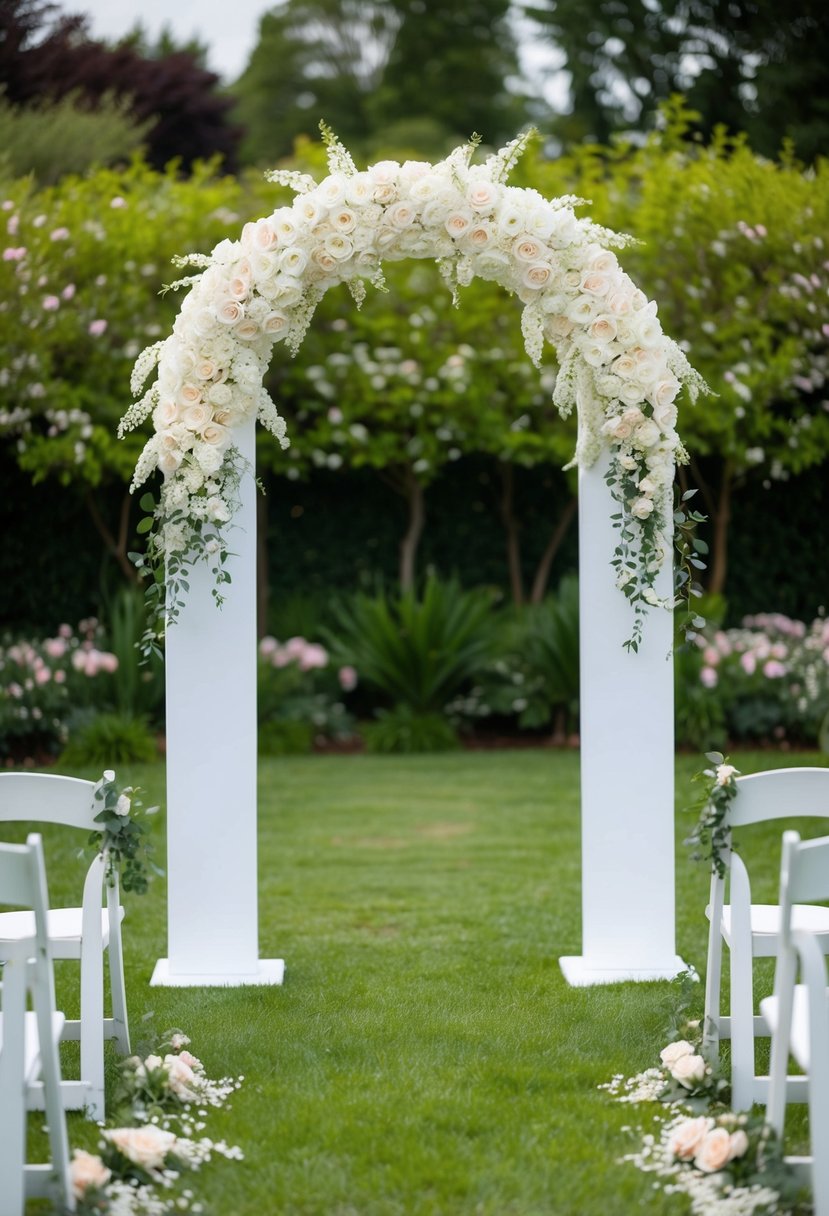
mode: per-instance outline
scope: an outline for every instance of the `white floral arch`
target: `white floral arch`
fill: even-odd
[[[136,397],[157,365],[157,379],[122,419],[120,435],[152,417],[154,431],[137,462],[133,490],[158,468],[165,477],[158,502],[147,500],[148,566],[166,565],[166,619],[192,617],[193,584],[209,569],[213,597],[220,599],[232,565],[225,526],[242,522],[243,486],[254,448],[243,438],[256,418],[287,446],[286,426],[262,384],[275,343],[297,352],[320,299],[330,287],[345,281],[359,307],[368,283],[381,287],[383,260],[434,258],[453,293],[476,277],[498,282],[523,303],[522,328],[528,357],[538,365],[545,341],[553,345],[559,365],[554,400],[562,415],[578,406],[578,441],[574,461],[582,470],[599,469],[613,501],[603,491],[602,509],[615,523],[611,547],[603,558],[609,596],[633,606],[633,622],[613,645],[637,652],[643,644],[643,617],[649,605],[671,606],[673,596],[664,576],[670,546],[674,465],[686,458],[676,430],[676,398],[684,382],[694,394],[702,383],[677,345],[663,333],[655,308],[621,268],[612,250],[628,240],[575,215],[573,196],[550,201],[534,191],[505,183],[527,140],[522,136],[480,164],[472,163],[473,143],[457,149],[441,163],[383,161],[359,172],[346,149],[326,130],[330,174],[319,185],[310,176],[276,170],[269,178],[296,191],[294,202],[245,227],[239,241],[224,240],[210,254],[181,258],[198,272],[174,285],[190,287],[169,337],[141,353],[131,380]],[[188,631],[191,642],[215,627],[203,616],[168,635],[168,716],[181,717],[181,743],[170,740],[170,813],[192,798],[196,756],[186,742],[206,697],[237,710],[241,690],[210,690],[197,675],[200,649],[190,650],[181,675],[172,651],[184,645],[175,636]],[[223,933],[210,926],[209,908],[216,898],[199,899],[189,883],[173,914],[174,868],[171,862],[170,963],[163,960],[157,982],[184,982],[184,976],[252,974],[249,949],[241,974],[233,964],[237,920],[222,913],[228,948],[214,969],[207,966]],[[668,973],[674,966],[673,947],[659,947],[660,963],[621,961],[626,971]],[[220,625],[223,651],[233,634],[249,630],[226,619]],[[173,936],[198,943],[173,962]],[[216,831],[227,844],[227,807],[217,808]],[[184,908],[201,904],[203,913],[188,912],[189,927],[180,932]],[[193,682],[199,690],[191,710],[182,712]],[[601,966],[608,971],[619,933]],[[593,684],[617,677],[593,673]],[[212,778],[200,799],[211,799]],[[591,729],[607,734],[610,724]]]

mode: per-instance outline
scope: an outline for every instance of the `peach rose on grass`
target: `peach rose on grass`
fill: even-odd
[[[176,1139],[175,1135],[154,1125],[148,1125],[141,1127],[129,1127],[112,1129],[103,1133],[104,1137],[126,1158],[141,1169],[152,1171],[163,1168],[166,1159],[175,1147]]]
[[[706,1136],[713,1127],[713,1119],[706,1116],[686,1119],[675,1127],[668,1142],[668,1148],[674,1157],[687,1161],[693,1159]]]
[[[70,1179],[74,1198],[81,1199],[89,1188],[100,1189],[107,1185],[111,1177],[111,1171],[107,1168],[99,1157],[80,1149],[75,1149],[70,1166]]]
[[[694,1165],[704,1173],[716,1173],[725,1167],[733,1157],[732,1135],[723,1127],[715,1127],[706,1134],[698,1147],[694,1156]]]

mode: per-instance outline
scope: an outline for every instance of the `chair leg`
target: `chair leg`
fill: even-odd
[[[51,1172],[55,1180],[57,1195],[62,1211],[72,1212],[76,1209],[69,1173],[69,1146],[65,1114],[62,1097],[58,1041],[52,1021],[52,1006],[53,996],[49,991],[49,985],[37,980],[34,989],[34,1003],[37,1016],[44,1103],[50,1144]]]
[[[114,926],[110,932],[109,951],[110,984],[113,1019],[113,1037],[121,1054],[126,1055],[130,1054],[130,1043],[124,973],[122,944],[119,926]]]
[[[751,1108],[754,1098],[755,1056],[754,1047],[753,965],[750,943],[742,949],[737,948],[737,942],[733,940],[730,959],[731,993],[730,1001],[731,1025],[731,1072],[732,1106],[735,1111],[747,1111]]]
[[[719,924],[715,925],[712,917],[709,929],[709,936],[704,1003],[703,1034],[702,1046],[704,1054],[713,1064],[719,1057],[722,952],[722,941]]]
[[[0,1216],[21,1216],[24,1209],[25,1191],[26,1115],[24,1064],[24,1013],[26,1001],[26,961],[14,960],[6,963],[3,973],[3,1046],[0,1055],[0,1180]]]
[[[103,992],[103,957],[99,950],[95,957],[81,956],[80,1078],[90,1086],[87,1106],[87,1116],[97,1121],[105,1119],[104,1087]]]

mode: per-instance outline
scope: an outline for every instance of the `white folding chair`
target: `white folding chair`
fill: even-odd
[[[119,902],[117,874],[113,886],[105,883],[106,859],[98,854],[88,868],[80,907],[59,908],[49,911],[49,937],[53,959],[80,959],[80,1019],[66,1020],[63,1038],[80,1041],[80,1080],[63,1080],[61,1090],[65,1109],[86,1109],[89,1118],[104,1119],[104,1039],[113,1038],[123,1053],[130,1052],[123,965],[121,921],[125,912]],[[22,821],[57,824],[83,830],[86,834],[99,828],[93,819],[103,805],[94,801],[94,782],[62,776],[27,773],[0,773],[0,822]],[[31,915],[24,912],[0,913],[0,960],[7,958],[19,939],[31,933]],[[108,948],[112,1017],[104,1017],[104,953]],[[34,1094],[31,1107],[38,1108],[39,1098]]]
[[[75,1204],[70,1183],[68,1141],[60,1087],[59,1042],[64,1016],[55,1011],[54,977],[47,933],[48,898],[40,835],[31,834],[26,845],[0,845],[0,903],[24,906],[28,911],[32,934],[20,937],[7,954],[2,971],[2,1012],[0,1016],[0,1216],[22,1216],[27,1197],[51,1197],[63,1210],[74,1211]],[[47,1115],[51,1163],[26,1164],[27,1096],[34,1088],[43,1095]],[[27,997],[31,991],[33,1011],[27,1013]]]
[[[788,1163],[808,1171],[811,1181],[815,1216],[829,1216],[829,991],[824,948],[813,933],[798,929],[794,901],[829,900],[829,836],[802,843],[797,832],[784,833],[780,891],[781,917],[774,994],[761,1002],[761,1010],[772,1031],[772,1044],[767,1119],[782,1138],[784,1130],[788,1060],[791,1053],[806,1075],[809,1107],[810,1158],[787,1157]],[[802,983],[796,985],[798,962]]]
[[[779,942],[780,910],[777,905],[752,904],[750,879],[743,859],[731,850],[731,829],[762,822],[799,816],[818,816],[829,819],[829,769],[804,767],[766,771],[736,778],[738,793],[730,804],[729,833],[723,855],[727,873],[724,878],[712,867],[710,901],[705,913],[710,921],[706,981],[703,1045],[710,1056],[717,1053],[720,1039],[731,1039],[732,1106],[736,1110],[748,1110],[754,1102],[766,1102],[769,1077],[756,1075],[755,1038],[770,1034],[763,1016],[755,1014],[753,958],[775,956]],[[813,931],[824,952],[829,952],[829,909],[799,904],[794,910],[795,928]],[[730,950],[730,1010],[727,1016],[720,1013],[722,954],[723,941]],[[806,1090],[802,1078],[790,1078],[787,1091],[789,1100],[806,1101]],[[730,876],[730,903],[726,903],[726,880]]]

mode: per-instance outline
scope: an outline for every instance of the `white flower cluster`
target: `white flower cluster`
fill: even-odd
[[[683,380],[695,391],[702,384],[677,346],[663,334],[655,307],[633,283],[605,245],[627,242],[573,213],[573,198],[549,201],[534,190],[507,186],[504,180],[526,141],[518,139],[483,164],[471,164],[472,146],[458,148],[440,163],[383,161],[358,172],[346,151],[329,135],[329,176],[313,189],[306,178],[290,182],[299,192],[291,205],[277,208],[271,216],[245,225],[240,240],[220,242],[205,268],[182,283],[192,285],[169,338],[140,355],[132,385],[137,393],[157,361],[158,379],[122,421],[122,433],[152,414],[155,431],[138,462],[132,487],[139,486],[156,466],[168,479],[158,515],[161,520],[178,510],[199,529],[205,516],[220,527],[227,519],[213,488],[231,446],[233,427],[254,413],[286,445],[285,426],[261,384],[275,342],[297,351],[318,302],[330,287],[346,281],[358,302],[365,296],[365,281],[382,283],[381,261],[433,257],[453,290],[477,277],[498,282],[522,301],[525,345],[532,362],[538,363],[545,340],[554,346],[561,368],[554,399],[563,414],[578,405],[581,425],[576,460],[588,465],[610,444],[615,458],[611,487],[622,508],[623,526],[630,530],[617,580],[631,600],[655,602],[652,583],[665,551],[656,522],[665,527],[675,460],[685,458],[676,430],[676,398]],[[167,538],[166,551],[184,551],[187,528]]]

